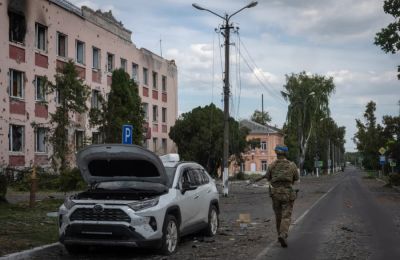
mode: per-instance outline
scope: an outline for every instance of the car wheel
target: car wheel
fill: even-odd
[[[64,245],[69,254],[74,255],[81,254],[79,253],[84,253],[87,249],[88,248],[80,245]]]
[[[205,231],[206,236],[210,236],[211,237],[216,235],[219,225],[219,218],[218,211],[215,205],[211,205],[209,210],[208,219],[208,223],[207,227]]]
[[[178,223],[175,217],[171,215],[167,215],[164,222],[163,232],[162,243],[161,252],[166,255],[170,255],[174,253],[176,251],[179,240],[179,232]]]

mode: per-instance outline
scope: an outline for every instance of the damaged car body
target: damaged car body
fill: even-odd
[[[213,180],[199,164],[191,162],[179,162],[176,158],[172,161],[168,160],[162,160],[155,154],[139,146],[133,145],[113,144],[109,145],[92,145],[85,148],[77,154],[77,164],[84,179],[89,185],[89,189],[85,191],[67,198],[59,210],[59,229],[60,241],[71,254],[81,251],[86,245],[100,245],[147,246],[158,248],[165,254],[170,254],[176,251],[180,236],[186,234],[203,230],[209,235],[215,235],[218,227],[218,218],[219,210],[217,189]]]

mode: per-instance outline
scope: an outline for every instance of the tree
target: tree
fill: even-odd
[[[127,124],[133,125],[133,143],[142,145],[143,137],[144,113],[142,109],[141,99],[138,92],[138,87],[134,81],[130,79],[129,75],[122,69],[113,70],[111,89],[107,100],[102,107],[104,111],[98,115],[104,115],[96,122],[100,125],[99,129],[104,135],[105,143],[121,143],[122,139],[121,130],[122,132],[122,125]],[[92,112],[93,115],[96,112]]]
[[[395,18],[394,22],[389,24],[386,28],[382,28],[381,31],[376,34],[374,44],[380,46],[382,50],[386,53],[390,53],[395,54],[400,50],[400,19],[399,21],[400,13],[400,0],[385,0],[383,6],[384,12],[391,15]],[[398,66],[398,79],[400,79],[400,66]]]
[[[266,111],[263,112],[258,110],[255,110],[252,116],[251,115],[251,120],[258,123],[263,125],[267,125],[267,123],[271,122],[272,119],[268,112]]]
[[[180,155],[183,160],[191,160],[199,163],[208,170],[211,174],[215,175],[222,162],[223,150],[223,139],[224,119],[223,111],[218,108],[213,104],[203,107],[198,107],[189,112],[182,114],[170,131],[169,136],[176,144]],[[234,155],[237,160],[247,146],[246,137],[248,133],[248,129],[239,127],[239,123],[232,118],[229,119],[230,134],[230,141],[229,154]]]
[[[285,91],[281,92],[285,100],[289,102],[287,117],[287,122],[286,135],[292,136],[297,135],[296,145],[298,150],[298,156],[297,161],[301,174],[303,171],[303,167],[307,150],[312,132],[317,122],[322,118],[328,117],[330,113],[329,106],[329,98],[335,89],[333,78],[327,78],[323,76],[315,75],[307,75],[304,71],[298,74],[286,75],[286,83],[284,86]]]
[[[68,136],[68,129],[73,128],[71,116],[75,113],[85,113],[87,110],[86,102],[89,94],[89,87],[83,83],[83,80],[79,76],[73,61],[69,61],[60,72],[55,75],[55,84],[48,81],[46,85],[49,93],[54,93],[58,96],[59,104],[56,109],[55,113],[50,113],[50,123],[52,126],[52,133],[50,136],[49,140],[52,145],[53,149],[52,161],[53,167],[56,171],[64,172],[69,166],[68,158],[71,152],[70,150]]]
[[[391,116],[385,115],[387,116],[383,116],[383,127],[382,136],[384,139],[385,146],[387,149],[386,155],[391,159],[396,161],[398,166],[400,162],[400,115],[398,116]],[[399,166],[396,167],[399,168]]]
[[[353,139],[356,145],[358,151],[362,154],[363,158],[363,166],[367,169],[379,169],[378,152],[379,148],[385,144],[382,137],[382,127],[376,123],[375,110],[376,112],[376,102],[371,101],[366,105],[366,109],[364,113],[364,123],[361,119],[356,119],[356,123],[357,131],[354,136]]]

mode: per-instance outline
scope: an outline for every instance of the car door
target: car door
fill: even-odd
[[[190,167],[184,167],[180,172],[179,180],[178,182],[178,186],[181,191],[177,193],[178,198],[178,202],[180,209],[182,218],[181,221],[181,230],[195,223],[200,209],[198,207],[198,202],[199,197],[197,188],[193,190],[188,190],[183,193],[182,188],[183,182],[189,182],[190,185],[197,185],[196,181],[193,177],[192,168]]]
[[[208,222],[208,215],[211,199],[212,201],[212,188],[210,182],[210,180],[204,169],[200,168],[199,170],[198,168],[198,173],[201,179],[201,185],[199,189],[200,196],[201,200],[201,208],[200,213],[202,223],[203,222]]]

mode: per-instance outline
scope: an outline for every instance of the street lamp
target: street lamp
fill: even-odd
[[[203,11],[207,11],[217,16],[223,20],[224,24],[220,27],[221,33],[224,37],[225,53],[225,63],[224,86],[223,90],[224,94],[224,135],[223,158],[223,169],[224,167],[223,176],[223,192],[224,196],[228,196],[228,176],[229,178],[228,169],[229,143],[229,97],[230,93],[229,72],[229,58],[230,36],[230,30],[234,28],[232,24],[229,24],[230,18],[245,9],[253,7],[259,3],[256,1],[252,1],[252,2],[238,10],[230,15],[226,13],[224,17],[206,8],[202,7],[197,4],[193,3],[192,6],[197,9]]]

